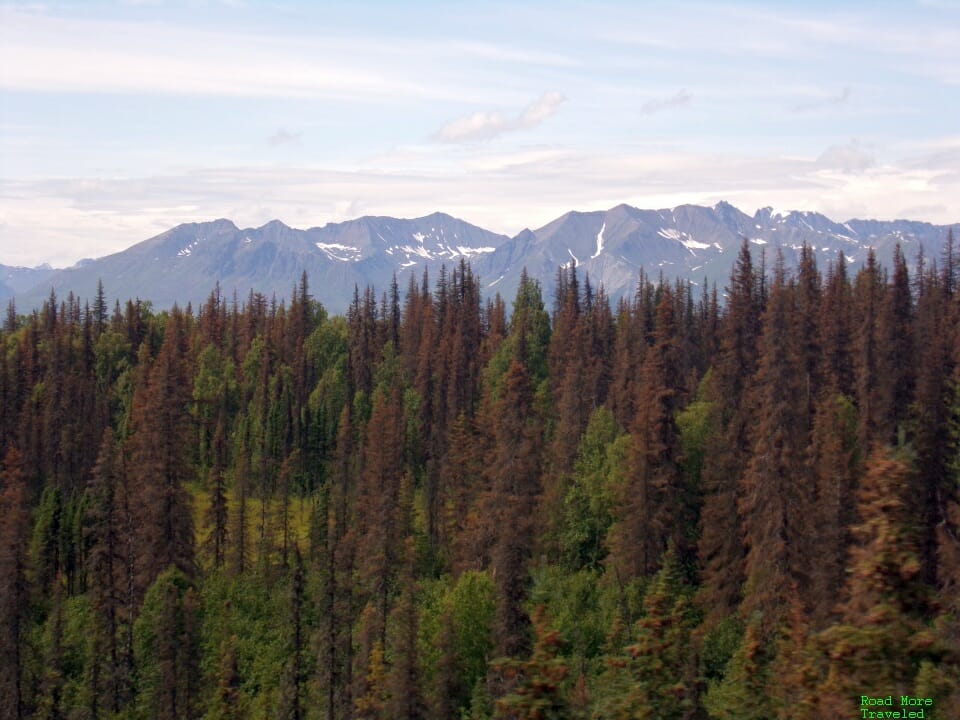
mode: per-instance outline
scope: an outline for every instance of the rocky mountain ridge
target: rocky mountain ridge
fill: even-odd
[[[152,301],[157,308],[203,302],[217,281],[227,299],[236,293],[241,303],[251,291],[285,299],[305,269],[312,293],[332,313],[344,313],[356,287],[374,286],[378,293],[386,289],[395,273],[402,291],[412,274],[418,281],[425,269],[433,277],[442,266],[468,260],[486,292],[513,298],[523,268],[550,290],[558,266],[574,263],[596,288],[601,283],[612,300],[632,291],[642,268],[650,277],[684,278],[696,284],[725,282],[744,237],[771,264],[778,248],[790,267],[804,242],[814,248],[823,267],[842,253],[851,267],[861,264],[872,246],[881,262],[888,265],[898,243],[912,264],[921,252],[928,258],[938,258],[950,228],[960,234],[960,224],[941,226],[915,221],[851,220],[839,223],[819,213],[761,208],[752,217],[723,201],[711,207],[684,205],[672,209],[644,210],[621,204],[606,211],[570,212],[536,230],[526,229],[510,238],[439,212],[413,220],[370,216],[303,230],[291,228],[276,219],[258,228],[239,228],[228,219],[180,225],[118,253],[60,270],[0,267],[0,300],[13,297],[20,312],[41,304],[53,289],[61,297],[71,290],[79,298],[92,298],[101,278],[110,299],[142,298]]]

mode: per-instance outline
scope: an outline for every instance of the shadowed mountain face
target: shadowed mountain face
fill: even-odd
[[[764,207],[751,217],[724,201],[711,208],[688,205],[666,210],[640,210],[623,204],[607,211],[584,213],[570,212],[536,231],[522,233],[472,265],[481,274],[484,288],[498,289],[505,298],[513,297],[523,267],[549,287],[558,265],[575,262],[582,275],[588,275],[595,289],[601,282],[611,299],[632,292],[641,269],[655,279],[661,274],[667,279],[682,278],[702,286],[705,281],[725,286],[743,238],[748,238],[757,258],[763,253],[768,267],[772,267],[778,250],[782,251],[787,268],[795,266],[804,242],[813,248],[822,267],[836,260],[841,251],[852,269],[860,266],[872,246],[881,262],[889,265],[898,242],[911,264],[922,246],[926,258],[939,257],[949,227],[906,221],[889,222],[852,220],[841,224],[814,212],[778,212]],[[955,236],[960,226],[954,226]]]
[[[43,286],[57,271],[46,264],[35,268],[0,265],[0,302],[5,302],[13,297],[25,293],[36,286]]]
[[[308,274],[311,293],[333,312],[344,312],[356,286],[372,285],[379,291],[386,289],[395,273],[402,284],[412,272],[419,278],[423,268],[437,268],[492,251],[509,239],[439,213],[415,220],[369,217],[307,230],[293,229],[276,220],[258,228],[239,229],[229,220],[184,224],[113,255],[57,272],[30,291],[17,293],[16,300],[19,310],[37,306],[48,297],[51,285],[60,298],[72,290],[77,297],[93,298],[100,278],[109,297],[124,300],[137,297],[152,301],[156,308],[202,303],[218,281],[227,300],[236,292],[241,303],[251,290],[279,300],[287,298],[304,270]]]
[[[70,291],[80,298],[93,298],[100,278],[110,298],[151,300],[156,308],[202,303],[218,281],[227,300],[236,292],[241,303],[251,291],[286,299],[304,271],[308,274],[311,294],[333,313],[344,313],[356,287],[374,286],[378,294],[388,288],[394,273],[403,292],[412,274],[418,281],[425,269],[433,277],[443,266],[469,260],[486,293],[513,298],[522,269],[550,289],[558,266],[574,263],[595,288],[602,284],[612,300],[632,291],[642,268],[651,277],[684,278],[701,286],[704,280],[724,286],[743,237],[764,253],[769,267],[780,249],[788,267],[794,265],[804,242],[815,249],[821,266],[836,260],[841,251],[854,269],[865,259],[869,247],[875,248],[879,260],[888,265],[897,242],[912,263],[921,251],[928,258],[938,258],[950,227],[910,221],[851,220],[840,224],[818,213],[759,210],[752,218],[723,201],[712,208],[688,205],[666,210],[641,210],[623,204],[606,211],[568,213],[537,230],[525,230],[511,239],[441,213],[415,219],[368,217],[306,230],[293,229],[276,220],[258,228],[239,229],[228,220],[182,225],[118,253],[59,271],[0,267],[0,299],[14,295],[19,311],[37,306],[49,296],[51,286],[60,298]]]

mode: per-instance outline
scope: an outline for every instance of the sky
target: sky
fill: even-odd
[[[622,203],[653,209],[727,201],[751,214],[759,207],[819,211],[836,220],[906,218],[944,224],[960,221],[960,0],[880,2],[539,2],[256,2],[252,0],[105,0],[98,2],[0,2],[0,264],[62,266],[115,252],[181,223],[225,218],[251,228],[275,218],[301,229],[373,214],[416,218],[439,210],[508,236],[543,225],[569,210],[602,210]]]

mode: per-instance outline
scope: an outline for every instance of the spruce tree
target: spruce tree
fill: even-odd
[[[370,420],[357,501],[357,524],[358,534],[357,557],[361,596],[375,611],[372,628],[383,649],[386,645],[386,624],[393,593],[402,538],[399,509],[403,457],[402,412],[399,388],[394,387],[388,394],[377,392]]]
[[[738,519],[739,481],[744,472],[751,448],[749,405],[747,401],[747,386],[757,367],[757,343],[760,332],[761,300],[748,242],[744,238],[728,289],[728,299],[721,329],[721,346],[714,365],[707,393],[712,409],[702,477],[703,504],[700,519],[701,532],[698,547],[703,580],[698,601],[708,614],[707,624],[714,624],[730,613],[739,602],[744,575],[742,530]]]
[[[598,694],[594,715],[612,719],[657,718],[664,720],[680,720],[689,716],[694,707],[695,685],[691,666],[691,633],[695,616],[675,550],[671,547],[665,555],[662,566],[647,589],[643,601],[643,615],[636,623],[631,642],[623,653],[607,658],[607,668],[603,675],[603,692]]]
[[[870,249],[864,266],[857,274],[854,284],[854,361],[858,418],[858,442],[864,453],[870,453],[874,442],[883,441],[881,427],[885,422],[885,409],[880,396],[879,360],[882,341],[879,330],[879,320],[884,290],[874,251]]]
[[[99,456],[89,488],[88,535],[93,603],[95,614],[95,643],[101,654],[91,659],[101,669],[90,677],[97,679],[90,692],[108,712],[116,713],[120,710],[122,666],[120,636],[127,565],[133,559],[127,557],[127,549],[124,542],[125,509],[122,474],[113,432],[109,427],[104,434]]]
[[[498,588],[497,653],[503,656],[517,656],[529,648],[529,620],[523,608],[529,582],[528,563],[532,552],[535,529],[533,517],[539,488],[541,434],[533,406],[533,391],[526,368],[515,359],[511,363],[495,413],[494,443],[488,467],[492,491],[488,522],[493,523],[495,541],[491,555],[491,563]]]
[[[897,443],[906,429],[916,381],[915,366],[914,306],[907,264],[899,244],[894,251],[892,276],[881,305],[878,320],[879,341],[877,370],[879,377],[878,392],[883,414],[879,424],[881,442]]]
[[[644,360],[637,414],[632,428],[631,469],[614,511],[616,519],[611,530],[610,545],[620,583],[654,574],[669,540],[684,556],[689,548],[686,530],[690,523],[690,498],[682,481],[679,434],[675,419],[681,402],[681,384],[672,291],[666,288],[658,305],[653,347],[648,350]]]
[[[182,314],[175,308],[168,319],[162,346],[156,359],[148,368],[144,384],[136,390],[133,411],[132,460],[139,497],[138,507],[139,539],[138,586],[140,593],[144,593],[156,577],[172,565],[189,577],[195,572],[193,526],[189,498],[184,484],[192,475],[188,457],[190,421],[187,407],[189,392],[184,364],[186,340]]]
[[[859,522],[853,529],[855,544],[850,551],[844,599],[840,607],[840,622],[823,631],[818,639],[827,657],[826,674],[817,692],[821,715],[840,714],[854,715],[858,710],[854,701],[859,695],[878,696],[910,694],[918,665],[927,653],[934,652],[935,638],[921,620],[928,613],[929,591],[921,582],[922,560],[916,523],[908,507],[913,470],[905,459],[894,456],[887,448],[877,447],[868,460],[858,493]]]
[[[776,272],[763,320],[759,366],[755,381],[755,409],[754,448],[741,483],[739,508],[746,550],[744,600],[740,610],[749,616],[756,612],[761,613],[764,638],[779,624],[786,607],[792,585],[808,586],[813,550],[808,524],[813,499],[804,460],[809,427],[805,404],[799,407],[796,399],[804,397],[804,371],[797,343],[800,338],[791,323],[797,312],[794,287],[787,284],[782,264],[782,258],[778,258]]]
[[[214,433],[212,453],[214,459],[208,475],[208,484],[209,506],[206,517],[209,528],[207,544],[212,557],[214,569],[219,569],[224,566],[226,558],[228,531],[228,512],[226,478],[227,444],[224,427],[225,418],[222,413]]]
[[[718,720],[767,720],[774,717],[773,701],[768,692],[769,673],[768,664],[769,660],[762,637],[762,622],[759,615],[755,615],[748,624],[740,645],[729,661],[723,680],[712,682],[702,700],[709,717]]]
[[[495,671],[503,676],[505,683],[513,688],[510,693],[496,701],[494,720],[565,720],[572,717],[570,706],[564,685],[570,670],[560,654],[561,640],[557,631],[549,629],[543,608],[535,610],[533,621],[536,640],[530,659],[525,661],[509,660],[499,664]]]
[[[26,575],[27,552],[28,512],[21,457],[17,449],[10,445],[5,455],[0,473],[0,517],[4,518],[0,526],[0,718],[21,718],[25,716],[25,669],[26,645],[29,629],[28,587]]]

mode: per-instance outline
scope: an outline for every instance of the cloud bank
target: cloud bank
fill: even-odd
[[[350,168],[232,166],[156,176],[86,180],[0,181],[0,263],[16,265],[69,264],[82,257],[118,251],[181,223],[228,217],[242,227],[258,226],[276,217],[295,227],[311,227],[354,218],[362,214],[418,217],[440,210],[503,234],[513,235],[524,227],[540,227],[570,210],[600,210],[625,202],[641,208],[667,208],[686,203],[711,205],[722,198],[745,210],[766,206],[818,211],[840,222],[857,216],[881,219],[909,218],[943,224],[960,222],[953,199],[960,193],[956,139],[947,138],[893,162],[876,160],[870,147],[857,140],[826,148],[818,157],[763,157],[734,153],[699,154],[671,152],[601,153],[544,148],[492,157],[480,146],[465,149],[457,164],[412,172],[408,164],[383,162]],[[78,245],[77,238],[95,238],[95,242]]]

